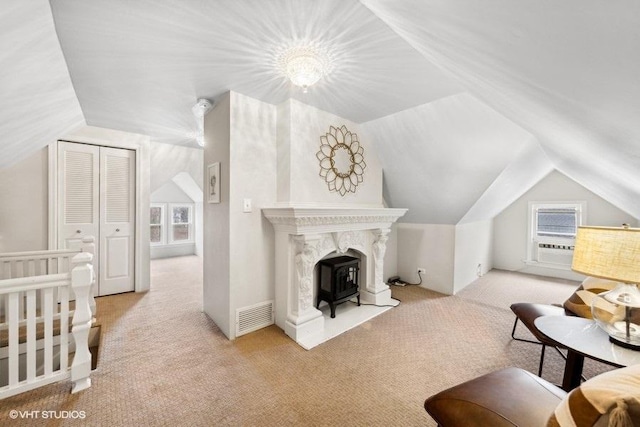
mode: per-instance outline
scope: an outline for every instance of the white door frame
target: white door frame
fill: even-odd
[[[59,139],[61,141],[80,143],[107,147],[128,149],[136,151],[135,202],[136,215],[135,220],[134,274],[134,286],[135,292],[144,292],[150,289],[149,259],[149,138],[141,135],[135,135],[140,137],[139,140],[124,137],[112,139],[111,132],[114,136],[123,135],[134,135],[111,130],[86,127],[91,131],[95,130],[96,135],[68,135]],[[58,219],[58,194],[57,185],[58,155],[58,139],[48,145],[48,207],[49,211],[48,220],[48,243],[49,249],[57,249],[58,243],[57,229]]]

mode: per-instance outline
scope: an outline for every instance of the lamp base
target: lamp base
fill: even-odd
[[[640,345],[637,345],[633,344],[623,341],[617,339],[611,336],[609,336],[609,341],[612,343],[625,348],[633,350],[640,351]]]

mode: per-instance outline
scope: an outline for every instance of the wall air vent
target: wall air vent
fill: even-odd
[[[272,300],[241,308],[236,310],[236,337],[246,334],[270,325],[274,324],[274,301]]]

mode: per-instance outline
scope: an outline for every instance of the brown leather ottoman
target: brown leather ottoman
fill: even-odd
[[[505,426],[536,427],[545,426],[557,406],[566,395],[564,391],[552,384],[524,370],[517,368],[507,368],[474,379],[441,392],[428,398],[424,405],[425,409],[441,427],[500,427]]]

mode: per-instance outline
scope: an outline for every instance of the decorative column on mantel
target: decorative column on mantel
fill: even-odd
[[[373,245],[373,254],[375,266],[374,277],[374,288],[371,290],[376,293],[390,288],[385,284],[383,276],[383,270],[384,258],[386,251],[386,243],[388,240],[388,235],[391,230],[389,229],[378,229],[373,231],[375,238]]]
[[[319,251],[318,244],[321,240],[321,235],[297,235],[292,237],[295,249],[295,275],[293,279],[293,284],[289,289],[291,293],[290,306],[287,312],[287,322],[297,326],[314,320],[322,317],[322,313],[313,306],[313,277],[314,267],[319,255]]]
[[[264,215],[274,226],[276,233],[276,278],[275,301],[276,323],[288,335],[299,343],[312,335],[323,333],[325,320],[321,311],[315,308],[313,298],[315,292],[313,274],[316,263],[331,252],[344,253],[351,248],[362,254],[365,283],[360,284],[361,300],[378,305],[393,305],[391,291],[383,280],[384,257],[391,224],[406,213],[406,209],[370,208],[299,208],[287,207],[262,209]]]

